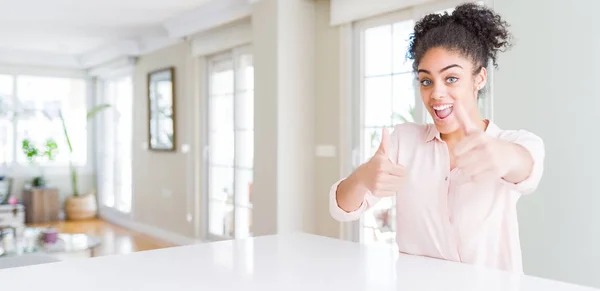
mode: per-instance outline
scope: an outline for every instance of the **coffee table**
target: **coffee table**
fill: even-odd
[[[25,228],[16,238],[13,243],[13,247],[5,248],[6,253],[2,256],[17,256],[38,253],[50,255],[59,259],[63,259],[77,256],[85,255],[85,257],[94,257],[96,248],[101,244],[101,240],[97,237],[81,233],[75,234],[59,233],[56,242],[52,243],[44,243],[40,236],[45,228]]]

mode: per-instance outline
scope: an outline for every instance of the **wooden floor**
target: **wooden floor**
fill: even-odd
[[[27,225],[35,227],[46,227],[50,226],[56,228],[59,232],[66,233],[83,233],[99,237],[102,241],[101,245],[94,250],[94,256],[101,256],[121,254],[126,254],[134,252],[171,247],[176,246],[167,242],[111,224],[105,221],[98,219],[78,221],[65,221],[50,223]]]

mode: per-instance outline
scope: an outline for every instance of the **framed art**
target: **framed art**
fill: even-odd
[[[176,147],[176,143],[175,122],[176,118],[175,111],[175,70],[173,66],[148,73],[148,113],[149,135],[149,149],[157,151],[175,151]]]

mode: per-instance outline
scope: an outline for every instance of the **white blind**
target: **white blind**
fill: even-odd
[[[132,117],[133,111],[132,104],[133,100],[132,81],[130,76],[111,79],[101,81],[99,88],[99,103],[110,103],[112,107],[98,116],[97,154],[98,164],[97,178],[98,182],[98,191],[103,205],[126,213],[130,212],[132,195],[131,167],[132,159],[131,153],[132,149]]]
[[[192,56],[202,56],[217,53],[235,47],[251,43],[252,41],[252,25],[250,19],[248,18],[230,25],[195,35],[192,39],[191,44]]]

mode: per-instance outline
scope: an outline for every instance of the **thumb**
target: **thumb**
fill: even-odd
[[[468,135],[479,131],[480,130],[476,125],[471,119],[467,111],[464,106],[460,103],[455,103],[454,106],[454,110],[455,116],[460,128],[462,129],[465,135]]]
[[[389,152],[391,147],[390,142],[390,137],[387,129],[385,128],[383,128],[382,132],[382,136],[380,145],[377,151],[378,154],[381,154],[387,156],[387,155]]]

